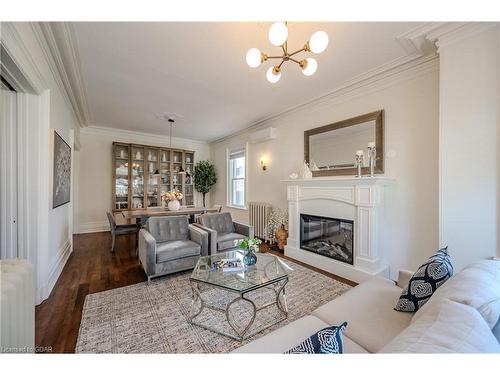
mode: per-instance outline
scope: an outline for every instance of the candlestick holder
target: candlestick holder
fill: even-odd
[[[374,177],[374,172],[376,157],[376,147],[374,146],[372,147],[368,147],[369,166],[370,173],[370,177]]]
[[[362,177],[362,168],[364,160],[364,155],[362,154],[357,154],[356,153],[355,158],[357,169],[357,173],[356,177]]]

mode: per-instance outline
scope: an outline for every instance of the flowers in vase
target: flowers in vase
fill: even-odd
[[[178,201],[183,199],[183,195],[181,192],[177,191],[168,191],[162,193],[161,196],[162,201],[168,202],[171,201],[176,200]]]
[[[234,243],[238,248],[245,250],[247,250],[247,252],[258,252],[260,243],[261,243],[261,240],[257,238],[251,238],[245,237],[247,238],[235,240]]]

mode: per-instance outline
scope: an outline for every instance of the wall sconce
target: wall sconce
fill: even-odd
[[[263,171],[266,171],[267,169],[266,160],[263,156],[260,160],[261,167]]]

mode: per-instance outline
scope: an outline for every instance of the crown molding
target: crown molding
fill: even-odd
[[[490,22],[473,22],[461,23],[455,22],[457,23],[447,23],[440,27],[428,33],[427,39],[434,42],[437,47],[437,51],[440,52],[445,48],[455,43],[474,36],[487,30],[498,26],[498,23]]]
[[[312,110],[316,107],[327,104],[330,105],[335,104],[387,88],[387,87],[419,76],[429,72],[438,70],[438,63],[439,59],[437,53],[433,53],[428,55],[414,54],[397,59],[389,63],[364,73],[345,83],[329,93],[306,102],[274,115],[265,118],[245,128],[224,137],[209,142],[210,146],[227,141],[236,136],[261,129],[267,126],[271,126],[272,122],[301,111]]]
[[[73,29],[70,23],[66,22],[40,22],[32,24],[34,31],[38,38],[46,56],[52,71],[61,89],[66,95],[80,126],[86,126],[90,118],[86,91],[81,72],[80,60]]]
[[[96,135],[104,137],[111,138],[115,141],[120,141],[130,143],[146,144],[165,147],[169,147],[170,141],[169,136],[155,134],[143,132],[127,130],[103,126],[97,125],[90,125],[80,130],[80,135]],[[172,137],[172,146],[178,148],[201,148],[209,146],[208,142],[176,137]]]

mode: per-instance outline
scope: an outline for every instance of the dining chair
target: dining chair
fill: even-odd
[[[135,233],[136,235],[136,252],[137,254],[138,242],[138,234],[141,227],[136,224],[129,224],[117,225],[115,220],[112,214],[108,210],[106,213],[109,222],[112,239],[111,252],[114,252],[115,244],[115,239],[117,235],[122,235],[126,234]]]

